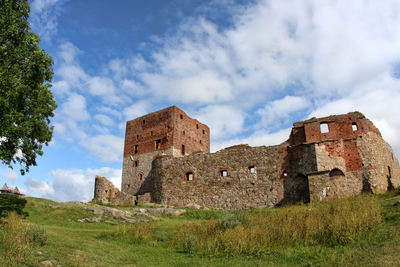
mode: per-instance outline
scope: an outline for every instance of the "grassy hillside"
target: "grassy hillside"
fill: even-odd
[[[13,244],[5,233],[11,233],[10,219],[18,222],[28,228],[44,229],[44,233],[37,232],[38,237],[45,238],[43,247],[36,244],[27,247],[30,253],[25,266],[35,266],[39,261],[52,260],[62,266],[400,266],[400,194],[398,189],[384,195],[362,196],[332,202],[290,206],[277,209],[249,210],[234,213],[209,210],[188,210],[186,214],[176,217],[169,215],[154,215],[160,219],[144,224],[123,224],[121,220],[103,216],[100,223],[80,222],[76,220],[95,216],[92,212],[83,210],[82,206],[54,202],[46,199],[28,198],[23,212],[30,214],[23,219],[6,217],[2,220],[0,236],[2,243]],[[132,212],[132,207],[116,207],[120,209]],[[119,223],[115,225],[104,223],[105,219]],[[0,253],[5,256],[5,246]],[[38,250],[43,256],[37,256]],[[20,233],[25,232],[19,228]]]

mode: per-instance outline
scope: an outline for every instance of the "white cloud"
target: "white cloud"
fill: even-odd
[[[243,130],[243,127],[245,116],[241,110],[237,108],[231,106],[223,105],[212,105],[202,108],[194,117],[201,122],[206,124],[210,129],[211,140],[220,140],[227,139],[231,136],[233,136],[242,130]]]
[[[281,125],[280,121],[284,120],[293,119],[293,116],[291,116],[293,113],[298,112],[311,107],[311,102],[304,97],[291,96],[287,95],[282,99],[275,100],[270,102],[261,109],[259,109],[256,113],[262,117],[258,124],[258,127],[262,127],[266,128],[272,125],[279,128]]]
[[[109,162],[120,161],[122,156],[124,144],[124,139],[113,135],[95,135],[97,136],[88,137],[79,142],[79,144],[87,149],[91,154],[95,156],[100,160],[104,162]]]
[[[8,169],[6,173],[0,173],[0,177],[2,177],[7,180],[14,181],[18,181],[18,174],[14,171],[10,169]]]
[[[101,97],[103,102],[112,105],[123,103],[122,99],[117,96],[116,95],[116,88],[115,88],[112,80],[108,78],[102,77],[92,77],[94,78],[90,78],[87,82],[88,88],[89,86],[89,91],[92,95]]]
[[[150,106],[148,102],[146,101],[139,101],[124,109],[122,112],[125,116],[125,121],[132,120],[138,117],[148,114],[150,110]]]
[[[62,3],[66,0],[35,0],[30,3],[31,8],[30,21],[35,32],[38,32],[42,40],[49,41],[51,37],[57,30],[58,23],[56,18],[60,15]]]
[[[90,115],[86,109],[86,101],[85,97],[76,93],[71,93],[67,100],[62,105],[61,111],[69,120],[76,121],[85,121],[91,119]]]
[[[99,121],[102,125],[109,126],[113,125],[114,123],[114,122],[109,116],[102,114],[96,114],[94,117],[94,119]]]
[[[34,178],[26,178],[26,181],[25,179],[24,184],[28,191],[35,193],[43,197],[47,197],[49,198],[53,197],[55,191],[51,185],[50,186],[47,179],[46,182],[40,181]]]
[[[106,167],[98,169],[88,169],[84,170],[78,169],[60,169],[54,170],[49,174],[50,178],[44,182],[34,178],[27,178],[25,181],[25,185],[30,192],[33,192],[45,198],[50,198],[56,201],[71,201],[75,200],[84,201],[90,201],[94,196],[94,183],[96,174],[107,178],[114,183],[114,185],[120,189],[121,181],[122,169],[114,169]]]

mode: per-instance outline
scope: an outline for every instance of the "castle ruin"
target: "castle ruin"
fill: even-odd
[[[391,147],[383,140],[379,131],[363,114],[357,112],[320,118],[315,118],[295,123],[288,140],[279,145],[252,147],[245,145],[239,145],[226,148],[210,154],[210,132],[207,126],[189,117],[179,108],[173,106],[127,122],[124,153],[121,194],[143,198],[148,197],[152,202],[181,207],[191,203],[210,208],[239,209],[280,205],[288,203],[320,201],[358,194],[363,192],[382,193],[400,185],[400,167]],[[101,198],[104,192],[95,188],[95,199]]]

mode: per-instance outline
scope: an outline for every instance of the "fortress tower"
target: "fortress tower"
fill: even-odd
[[[174,106],[143,116],[127,122],[125,139],[123,165],[121,192],[135,196],[153,192],[152,161],[158,157],[164,155],[179,157],[189,155],[194,152],[200,150],[206,153],[210,153],[210,131],[207,125],[203,124],[196,120],[189,117],[180,109]]]

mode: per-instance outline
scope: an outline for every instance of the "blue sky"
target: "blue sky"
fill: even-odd
[[[95,175],[105,176],[120,187],[125,124],[127,120],[173,105],[180,107],[189,115],[208,125],[211,130],[211,150],[215,151],[231,145],[246,143],[254,146],[279,144],[288,138],[293,122],[310,118],[357,111],[364,113],[380,130],[383,136],[393,147],[396,155],[400,157],[400,2],[396,0],[374,1],[268,0],[149,0],[145,1],[133,0],[108,1],[102,0],[32,0],[30,21],[33,31],[39,34],[42,40],[40,46],[54,58],[54,77],[52,90],[59,106],[52,121],[55,128],[53,140],[49,146],[44,148],[44,154],[24,177],[20,175],[18,165],[12,170],[0,164],[0,182],[19,187],[25,194],[49,198],[57,201],[90,200],[93,196]]]

